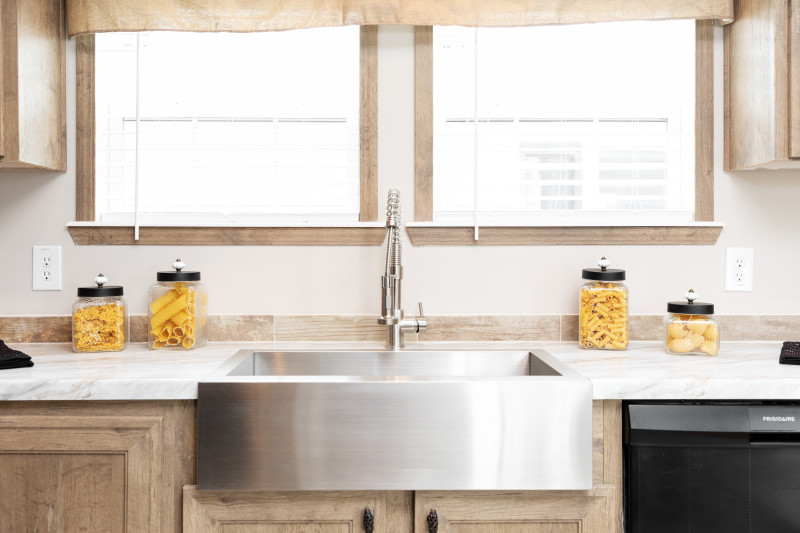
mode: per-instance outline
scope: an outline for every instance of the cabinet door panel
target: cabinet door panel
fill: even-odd
[[[180,497],[182,485],[194,480],[194,402],[44,402],[0,402],[0,532],[19,532],[64,533],[77,532],[178,533],[180,529]]]
[[[581,533],[579,522],[559,523],[539,523],[529,522],[507,523],[498,522],[493,524],[486,523],[482,524],[456,524],[450,530],[460,533]]]
[[[373,514],[375,533],[408,533],[411,529],[411,496],[410,492],[360,491],[262,492],[216,491],[199,491],[193,486],[186,486],[184,490],[184,533],[364,533],[364,513],[367,508]]]
[[[345,523],[333,523],[312,522],[308,523],[283,523],[267,524],[263,523],[245,524],[221,524],[219,531],[222,533],[351,533],[350,525]]]
[[[611,485],[596,485],[594,489],[587,491],[457,492],[429,492],[423,491],[415,493],[415,525],[417,533],[428,532],[428,518],[431,508],[436,510],[439,533],[607,533],[615,531],[616,518],[614,514],[615,487]]]
[[[0,480],[9,481],[1,485],[14,488],[4,492],[0,501],[0,531],[124,531],[125,503],[124,499],[125,459],[122,454],[53,454],[31,453],[0,453]]]

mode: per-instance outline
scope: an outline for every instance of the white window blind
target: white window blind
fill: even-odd
[[[358,221],[359,206],[359,27],[348,27],[247,34],[155,32],[138,34],[140,78],[137,85],[137,33],[108,33],[96,35],[96,210],[98,222],[132,223],[137,205],[139,223],[237,224]],[[136,167],[137,99],[139,131],[139,172]]]
[[[668,21],[660,22],[622,22],[587,25],[519,28],[484,28],[434,27],[434,220],[448,222],[488,224],[582,224],[677,223],[693,221],[694,194],[695,25],[694,21]]]

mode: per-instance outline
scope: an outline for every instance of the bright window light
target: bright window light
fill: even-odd
[[[359,27],[348,27],[245,34],[157,32],[97,34],[96,46],[96,212],[98,221],[131,223],[138,198],[139,219],[146,223],[240,223],[358,221],[359,206]],[[140,128],[138,188],[136,182],[136,144],[137,102]],[[137,49],[140,77],[137,95]]]
[[[575,223],[620,224],[635,222],[676,223],[694,220],[695,21],[666,21],[662,22],[629,22],[522,28],[486,28],[434,27],[434,221],[471,223],[476,211],[482,224],[520,224]]]

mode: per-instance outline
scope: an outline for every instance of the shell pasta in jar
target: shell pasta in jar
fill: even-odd
[[[579,343],[581,347],[589,349],[627,349],[629,341],[628,328],[628,290],[622,282],[625,278],[625,270],[607,269],[610,263],[604,256],[598,263],[599,269],[583,269],[583,279],[588,280],[580,290],[579,313]]]

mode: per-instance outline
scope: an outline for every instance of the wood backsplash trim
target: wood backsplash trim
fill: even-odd
[[[209,319],[209,341],[290,342],[381,342],[385,336],[384,329],[376,323],[376,317],[371,315],[211,315]],[[578,336],[578,315],[480,315],[476,316],[428,316],[429,324],[426,334],[406,336],[407,340],[483,342],[506,341],[529,342],[575,342]],[[723,341],[781,341],[794,339],[800,326],[800,315],[717,315]],[[0,339],[10,343],[47,342],[71,342],[71,316],[0,316]],[[636,341],[662,339],[663,315],[632,315],[630,319],[630,339]],[[131,316],[131,342],[143,342],[147,341],[147,317],[139,315]]]

